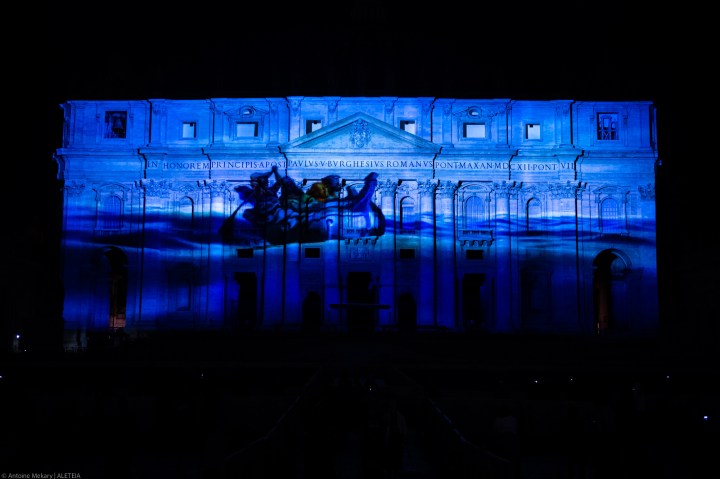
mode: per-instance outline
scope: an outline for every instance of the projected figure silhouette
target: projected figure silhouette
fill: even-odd
[[[272,173],[252,173],[250,180],[250,186],[242,185],[235,188],[239,195],[241,200],[240,205],[233,214],[234,216],[245,204],[249,204],[253,207],[243,210],[243,217],[254,224],[275,223],[282,221],[284,215],[280,205],[277,193],[282,184],[278,182],[269,187],[269,177]]]
[[[224,222],[220,230],[223,241],[230,244],[247,238],[248,223],[256,234],[272,244],[285,244],[297,242],[315,242],[342,238],[349,234],[355,237],[384,235],[385,219],[380,209],[371,200],[377,186],[378,173],[372,172],[365,177],[363,187],[358,191],[351,186],[345,188],[347,196],[341,198],[342,180],[338,175],[328,175],[312,185],[305,193],[290,176],[281,176],[275,165],[270,172],[251,174],[250,186],[242,185],[235,188],[240,198],[240,205]],[[346,225],[353,225],[352,228],[341,228],[343,217]],[[270,187],[269,179],[273,175],[276,181]]]

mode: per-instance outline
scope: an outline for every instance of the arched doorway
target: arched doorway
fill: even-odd
[[[100,306],[103,318],[103,323],[102,327],[106,327],[112,330],[117,330],[126,327],[126,321],[127,295],[128,286],[127,255],[119,248],[110,246],[103,249],[101,257],[101,278],[97,285],[105,290],[106,293],[97,297],[104,298],[104,304]]]
[[[609,249],[599,253],[593,262],[594,269],[593,278],[593,296],[594,326],[597,335],[607,334],[612,330],[618,330],[618,323],[623,316],[622,312],[619,307],[623,302],[623,288],[625,284],[625,279],[630,269],[629,260],[617,250]]]

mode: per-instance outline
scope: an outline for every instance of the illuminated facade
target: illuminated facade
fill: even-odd
[[[64,143],[55,154],[64,188],[63,249],[65,331],[69,342],[83,342],[87,331],[120,328],[130,331],[209,328],[222,329],[350,331],[356,330],[455,331],[653,335],[658,327],[655,179],[657,153],[655,106],[649,102],[521,101],[505,99],[454,99],[383,97],[291,97],[283,98],[230,98],[199,100],[73,101],[64,102]]]

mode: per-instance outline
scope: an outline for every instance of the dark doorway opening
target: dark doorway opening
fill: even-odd
[[[347,278],[347,301],[346,312],[348,330],[352,332],[372,332],[375,328],[375,318],[376,314],[374,289],[372,283],[372,277],[370,272],[350,272]]]
[[[251,272],[235,273],[235,278],[239,287],[237,307],[237,317],[240,327],[244,329],[253,329],[257,321],[257,278],[255,273]]]
[[[466,331],[476,331],[485,328],[485,319],[482,288],[485,284],[485,274],[471,273],[463,275],[462,286],[462,316],[463,326]]]
[[[323,321],[322,301],[320,295],[316,292],[309,292],[303,301],[302,308],[302,320],[303,330],[307,332],[315,332],[319,331],[322,325]]]
[[[125,253],[121,250],[115,247],[111,247],[104,250],[104,256],[107,261],[106,270],[108,275],[109,287],[109,323],[108,325],[111,330],[116,330],[126,327],[126,321],[127,291],[128,286],[127,259]]]
[[[612,330],[619,330],[618,325],[622,315],[617,309],[623,295],[618,293],[622,286],[629,269],[628,263],[615,250],[606,250],[597,255],[593,263],[595,267],[593,275],[593,293],[594,323],[596,334],[601,335],[607,334]]]
[[[398,313],[398,329],[401,334],[406,335],[415,333],[417,326],[417,307],[416,302],[412,294],[408,293],[399,294],[397,307]]]

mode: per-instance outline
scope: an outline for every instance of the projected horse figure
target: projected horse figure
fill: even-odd
[[[256,173],[251,176],[250,186],[242,185],[235,188],[240,198],[240,204],[224,222],[220,230],[223,241],[228,244],[242,243],[253,237],[261,238],[272,244],[320,242],[332,239],[347,239],[382,236],[385,230],[385,219],[381,210],[372,200],[377,184],[378,173],[372,172],[365,177],[363,186],[359,191],[351,186],[345,187],[346,196],[342,196],[342,183],[339,176],[331,175],[314,184],[305,192],[289,176],[281,177],[275,166],[269,173]],[[274,176],[276,181],[269,186],[269,176]]]

